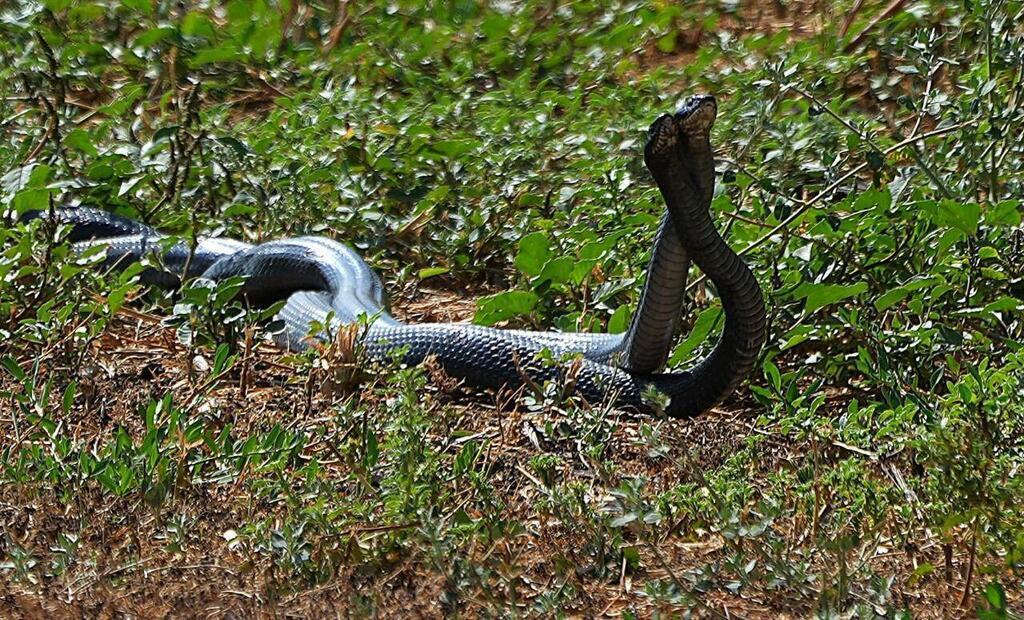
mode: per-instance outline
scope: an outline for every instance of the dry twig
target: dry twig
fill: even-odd
[[[893,0],[880,14],[875,17],[844,47],[843,52],[848,53],[855,49],[878,24],[899,12],[906,3],[906,0]]]

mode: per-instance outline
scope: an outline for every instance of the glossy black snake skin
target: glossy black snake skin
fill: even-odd
[[[162,268],[143,271],[143,283],[174,288],[182,278],[199,276],[216,281],[239,275],[246,277],[242,292],[252,303],[261,304],[287,299],[278,316],[287,327],[274,338],[290,350],[309,346],[311,324],[326,325],[328,333],[312,334],[313,339],[327,340],[340,326],[365,321],[360,338],[370,359],[387,360],[400,350],[402,363],[418,364],[433,355],[448,374],[479,388],[494,388],[565,379],[569,364],[545,361],[538,354],[547,349],[557,356],[577,354],[572,373],[575,391],[591,402],[611,401],[619,407],[648,413],[663,407],[649,400],[644,393],[653,388],[668,398],[664,411],[672,417],[694,416],[713,406],[734,390],[753,366],[765,338],[765,314],[761,291],[750,270],[717,233],[708,209],[714,183],[714,164],[709,134],[717,109],[713,96],[693,96],[675,115],[661,115],[650,128],[643,156],[668,207],[659,227],[640,304],[629,329],[623,334],[583,334],[496,329],[464,324],[405,324],[389,315],[382,281],[350,247],[325,237],[298,237],[253,245],[223,238],[200,238],[193,250],[183,243],[170,244],[160,232],[137,222],[93,209],[57,209],[57,219],[73,225],[69,238],[80,252],[99,244],[106,247],[105,265],[115,268],[156,253]],[[658,374],[669,353],[681,313],[690,259],[714,282],[727,317],[721,338],[709,356],[688,372]]]

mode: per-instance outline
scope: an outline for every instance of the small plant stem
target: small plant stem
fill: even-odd
[[[967,573],[963,590],[959,604],[961,607],[965,607],[969,599],[972,588],[972,583],[975,566],[979,525],[980,519],[975,515],[972,530],[972,540],[970,549]]]
[[[989,184],[989,193],[988,200],[990,204],[995,204],[998,200],[998,169],[996,161],[995,149],[993,148],[990,153],[988,176]],[[992,21],[993,15],[989,15],[985,21],[986,25],[986,67],[987,77],[990,82],[993,78],[992,73],[993,54],[992,35]],[[993,88],[988,91],[988,111],[990,128],[994,127],[995,122],[994,113],[995,108],[994,93],[995,89]]]
[[[872,30],[881,22],[896,14],[903,6],[907,0],[893,0],[880,14],[875,17],[844,47],[843,52],[848,53],[854,49],[867,37],[868,33]]]
[[[839,38],[845,37],[848,33],[850,28],[858,13],[864,4],[864,0],[856,0],[854,5],[847,14],[841,26],[838,34]]]
[[[931,166],[925,160],[919,145],[915,144],[910,150],[910,154],[921,169],[935,185],[939,191],[946,199],[955,200],[955,197]]]
[[[946,199],[954,199],[954,195],[948,188],[935,171],[933,166],[927,161],[925,154],[921,148],[920,143],[915,143],[912,148],[911,154],[917,164],[925,173],[936,186]],[[921,111],[917,116],[911,135],[915,135],[919,130],[924,117],[927,112],[927,108],[930,102],[934,81],[935,74],[938,69],[938,65],[933,65],[929,70],[923,98],[921,105]]]
[[[239,394],[242,399],[247,398],[250,374],[252,350],[253,346],[253,325],[246,326],[244,334],[245,338],[244,342],[245,346],[243,356],[243,363],[240,378]]]
[[[816,437],[812,442],[811,450],[812,448],[813,484],[813,505],[811,534],[816,541],[820,533],[820,527],[819,518],[821,503],[821,495],[819,473],[820,465],[819,456],[820,452]]]
[[[1006,119],[1013,119],[1016,115],[1023,97],[1021,95],[1021,83],[1024,78],[1024,66],[1018,67],[1016,75],[1010,86],[1009,90],[1012,94],[1012,100],[1008,107],[1006,115]],[[998,157],[995,164],[997,168],[1001,168],[1006,158],[1013,149],[1015,145],[1014,141],[1003,139],[1003,147]],[[995,141],[992,141],[987,148],[994,148]],[[1024,14],[1024,9],[1021,13]]]

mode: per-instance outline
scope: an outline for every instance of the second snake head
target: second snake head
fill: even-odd
[[[674,114],[664,114],[658,117],[648,130],[648,139],[645,148],[645,158],[651,163],[670,156],[675,153],[686,159],[687,145],[692,142],[707,141],[717,114],[717,101],[712,95],[701,94],[690,97]]]

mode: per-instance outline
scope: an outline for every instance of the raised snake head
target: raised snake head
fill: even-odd
[[[648,131],[648,138],[644,151],[645,164],[658,180],[660,186],[669,182],[681,183],[688,193],[698,196],[701,202],[709,205],[714,185],[714,166],[712,148],[710,142],[710,131],[717,116],[717,102],[713,96],[703,94],[690,97],[674,114],[664,114],[657,118]]]
[[[673,114],[664,114],[657,118],[648,130],[648,140],[645,150],[645,156],[649,161],[653,162],[671,155],[674,149],[679,150],[679,155],[687,158],[687,144],[707,141],[717,114],[717,102],[713,95],[700,94],[691,97]]]
[[[698,94],[690,97],[673,116],[677,126],[682,133],[691,137],[705,137],[709,134],[717,115],[717,103],[714,96],[707,94]]]

